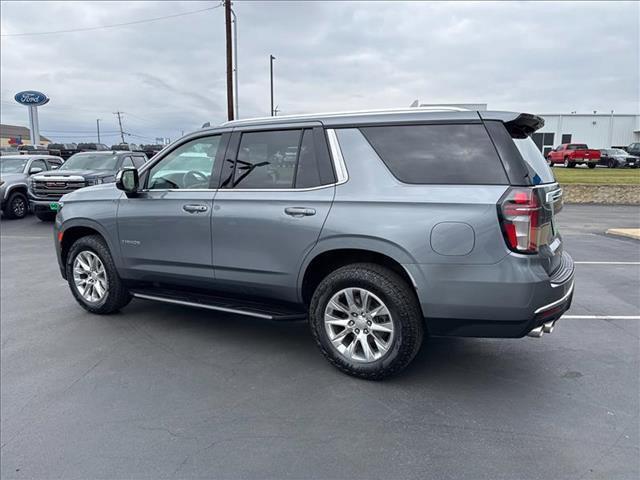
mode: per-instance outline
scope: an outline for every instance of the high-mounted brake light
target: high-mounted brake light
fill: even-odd
[[[530,188],[510,188],[503,196],[498,205],[498,212],[503,233],[508,247],[513,251],[520,253],[530,254],[538,252],[539,242],[539,223],[541,211],[541,206],[534,190]]]

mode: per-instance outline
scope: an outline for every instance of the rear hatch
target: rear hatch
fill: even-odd
[[[563,206],[562,191],[544,157],[531,138],[531,134],[544,125],[543,119],[534,115],[522,114],[512,120],[504,122],[484,122],[503,161],[512,186],[503,196],[498,205],[498,212],[506,242],[509,248],[517,253],[537,256],[548,274],[552,276],[562,267],[563,257],[562,238],[558,230],[557,217]]]

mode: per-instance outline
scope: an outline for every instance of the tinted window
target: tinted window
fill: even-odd
[[[587,149],[587,145],[583,144],[571,144],[566,148],[569,150],[585,150]]]
[[[312,130],[305,130],[303,136],[297,168],[296,177],[296,188],[307,188],[321,185],[322,184],[319,166],[315,154],[314,149],[313,134]]]
[[[146,157],[138,156],[134,156],[133,159],[134,166],[139,169],[140,168],[146,163]]]
[[[47,170],[47,166],[44,160],[40,159],[35,159],[31,164],[30,169],[36,168],[40,168],[42,171],[46,171]]]
[[[63,162],[61,160],[55,159],[48,159],[47,162],[48,162],[51,169],[53,170],[57,169],[61,166]]]
[[[562,144],[566,144],[571,142],[572,136],[571,134],[562,134],[561,141]]]
[[[131,158],[132,157],[125,157],[122,162],[121,168],[128,167],[134,167],[134,164]]]
[[[361,130],[381,158],[394,175],[403,182],[417,184],[508,184],[504,169],[493,145],[483,125],[479,124],[469,124],[465,125],[451,124],[445,125],[394,126],[361,128]]]
[[[553,173],[542,154],[537,147],[531,138],[523,138],[525,139],[514,138],[513,141],[518,149],[522,157],[529,167],[529,176],[533,184],[535,185],[543,183],[551,183],[555,181]]]
[[[163,158],[151,168],[149,175],[148,189],[209,189],[212,171],[220,140],[220,135],[207,137],[199,138],[188,142],[176,148]]]
[[[240,144],[235,165],[233,188],[271,189],[284,188],[292,188],[301,134],[301,130],[284,130],[282,131],[258,132],[243,133]]]

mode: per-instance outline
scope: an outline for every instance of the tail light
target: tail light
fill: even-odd
[[[503,196],[498,205],[498,211],[503,234],[508,247],[515,252],[528,254],[537,253],[539,245],[538,239],[541,210],[541,206],[534,189],[528,188],[510,188]]]

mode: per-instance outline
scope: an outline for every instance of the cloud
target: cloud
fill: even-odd
[[[241,117],[268,115],[269,105],[269,54],[275,55],[275,101],[282,114],[353,109],[406,107],[416,98],[425,103],[487,102],[491,108],[541,113],[596,110],[632,113],[638,112],[640,80],[639,6],[638,2],[474,2],[233,2],[238,18],[240,106]],[[222,8],[202,13],[133,26],[48,36],[3,37],[0,52],[1,115],[3,123],[27,124],[27,110],[13,102],[13,95],[24,88],[45,91],[52,102],[40,109],[41,130],[50,137],[67,141],[86,139],[93,134],[96,118],[101,118],[103,132],[117,131],[116,110],[124,111],[124,130],[151,140],[159,136],[175,138],[183,131],[192,131],[206,121],[216,124],[226,120],[224,25]],[[33,32],[109,24],[168,15],[215,6],[214,2],[1,2],[1,33]],[[109,132],[106,142],[117,142],[118,134]]]

